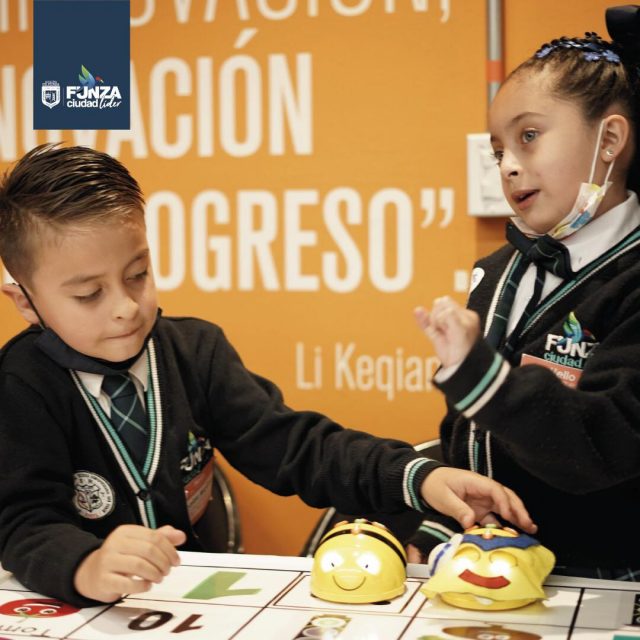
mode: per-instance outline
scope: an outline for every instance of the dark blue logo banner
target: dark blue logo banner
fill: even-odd
[[[130,129],[130,0],[34,0],[34,129]]]

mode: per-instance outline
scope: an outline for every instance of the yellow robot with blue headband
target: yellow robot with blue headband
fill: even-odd
[[[479,610],[502,610],[518,608],[546,598],[542,585],[544,580],[553,568],[555,561],[554,554],[532,537],[519,533],[513,529],[492,524],[469,528],[462,534],[457,534],[448,542],[434,548],[429,557],[431,577],[420,590],[429,597],[439,596],[445,603],[461,608]]]

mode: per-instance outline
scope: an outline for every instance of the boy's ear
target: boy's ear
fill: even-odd
[[[37,325],[39,324],[39,320],[27,298],[23,292],[17,284],[13,283],[14,284],[4,284],[1,288],[2,292],[11,299],[22,316],[28,323]]]
[[[618,114],[613,114],[608,116],[604,119],[603,132],[600,148],[600,153],[602,160],[608,163],[615,159],[622,153],[626,146],[630,133],[630,126],[627,118]]]

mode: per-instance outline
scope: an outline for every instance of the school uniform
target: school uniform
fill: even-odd
[[[73,589],[73,576],[78,565],[118,524],[133,523],[153,527],[170,524],[188,534],[184,549],[201,550],[203,546],[192,526],[198,506],[185,498],[185,491],[197,475],[209,468],[212,451],[217,448],[232,465],[253,481],[280,495],[298,494],[307,504],[317,507],[332,505],[345,512],[383,511],[390,512],[426,508],[419,498],[421,481],[440,464],[422,457],[408,444],[346,429],[319,413],[289,409],[275,384],[247,370],[219,327],[199,319],[159,317],[143,355],[132,366],[139,394],[145,398],[149,425],[149,445],[144,462],[136,466],[116,432],[109,428],[108,402],[102,397],[98,378],[64,367],[66,355],[52,356],[42,349],[43,331],[32,326],[14,338],[0,352],[0,562],[28,588],[79,605],[91,604]]]
[[[484,332],[460,366],[440,373],[435,382],[447,398],[448,412],[441,426],[442,447],[446,463],[484,473],[512,488],[523,500],[539,529],[536,537],[556,554],[558,565],[623,570],[640,568],[640,547],[637,542],[640,522],[640,319],[640,208],[634,192],[627,201],[597,218],[563,241],[569,252],[575,276],[565,281],[547,273],[541,303],[512,339],[513,351],[506,357],[487,341],[518,254],[510,244],[476,263],[468,306],[479,314]],[[447,539],[456,529],[454,522],[435,513],[422,524],[418,543],[425,549]],[[507,327],[506,336],[512,333],[534,288],[535,268],[532,264],[521,280]]]

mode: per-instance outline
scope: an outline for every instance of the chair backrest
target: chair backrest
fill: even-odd
[[[306,557],[312,557],[317,549],[320,541],[326,532],[342,520],[352,520],[356,518],[364,518],[384,524],[401,541],[408,539],[415,531],[422,521],[422,516],[419,512],[410,511],[394,514],[381,514],[377,513],[361,514],[348,514],[337,512],[335,508],[331,507],[324,511],[304,545],[300,555]],[[437,460],[442,460],[441,448],[439,439],[434,439],[413,446],[414,448],[425,456]]]
[[[220,553],[243,553],[240,518],[235,497],[227,477],[219,466],[215,465],[213,474],[212,497],[205,512],[195,525],[194,529],[200,540],[205,551]]]
[[[443,461],[441,445],[440,438],[429,440],[418,444],[414,446],[415,449],[424,455],[434,460]]]

